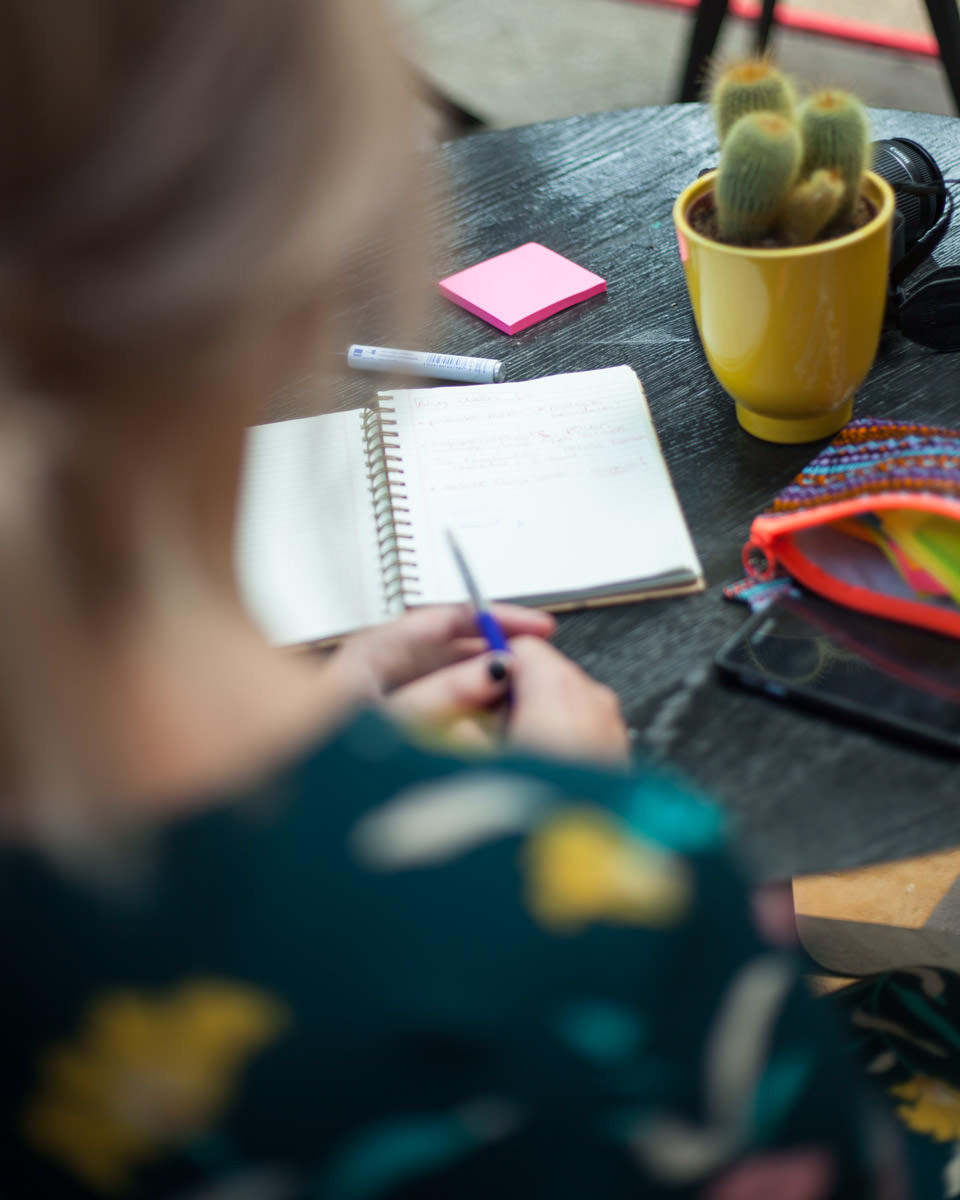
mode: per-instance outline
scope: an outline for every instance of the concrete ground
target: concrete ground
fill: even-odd
[[[432,85],[495,128],[616,108],[667,103],[676,98],[692,20],[692,12],[634,0],[391,0],[409,56]],[[950,114],[956,112],[939,61],[775,28],[773,40],[774,58],[801,82],[816,86],[831,84],[854,91],[869,105]],[[796,7],[899,29],[930,32],[923,0],[832,0],[798,0]],[[719,48],[720,55],[744,54],[751,44],[751,23],[728,17]]]

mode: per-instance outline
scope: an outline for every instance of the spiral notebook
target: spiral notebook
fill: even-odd
[[[630,367],[624,366],[518,382],[382,392],[364,409],[256,426],[248,432],[236,541],[237,574],[248,606],[269,637],[278,644],[321,643],[387,619],[413,605],[465,600],[465,593],[444,535],[447,527],[456,532],[481,587],[489,596],[558,610],[697,591],[703,587],[702,571],[658,443],[640,381]]]

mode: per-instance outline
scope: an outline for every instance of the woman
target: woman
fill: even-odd
[[[502,754],[477,756],[486,714],[501,709],[507,686],[460,609],[427,610],[350,641],[324,664],[272,650],[236,595],[231,538],[244,432],[269,394],[336,342],[355,262],[388,282],[403,265],[368,248],[406,246],[420,168],[409,140],[408,90],[375,10],[358,0],[4,0],[0,6],[0,335],[3,345],[0,667],[3,820],[0,1192],[10,1196],[395,1197],[699,1195],[719,1200],[780,1191],[792,1197],[890,1195],[897,1150],[783,956],[759,941],[723,856],[716,814],[678,789],[627,770],[627,737],[615,698],[550,647],[548,615],[502,606],[513,695]],[[440,727],[471,750],[427,750],[409,739]]]

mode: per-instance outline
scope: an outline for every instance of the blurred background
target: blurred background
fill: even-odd
[[[677,99],[694,16],[693,10],[669,3],[635,0],[391,0],[408,54],[429,86],[493,128],[620,108],[667,103]],[[801,27],[834,21],[857,33],[869,27],[889,33],[891,42],[931,45],[932,36],[923,0],[781,0],[776,11],[784,14],[784,24],[775,25],[771,42],[774,59],[800,81],[814,85],[836,85],[856,92],[868,105],[951,114],[957,112],[938,58],[784,27],[793,14]],[[753,43],[753,22],[727,16],[719,45],[720,56],[748,53]],[[442,138],[459,131],[443,116],[442,105],[436,109],[436,136]]]

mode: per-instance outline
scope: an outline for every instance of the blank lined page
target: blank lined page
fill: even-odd
[[[662,455],[638,378],[628,366],[548,377],[520,383],[400,391],[383,397],[385,408],[395,407],[422,594],[420,603],[463,599],[464,592],[444,537],[445,526],[455,530],[484,591],[490,596],[545,603],[698,582],[700,567]]]
[[[374,522],[367,484],[360,413],[346,412],[260,425],[249,430],[236,540],[236,561],[240,586],[250,609],[272,641],[281,644],[294,644],[334,637],[384,618]]]

